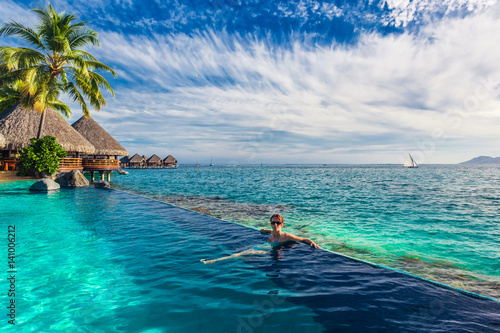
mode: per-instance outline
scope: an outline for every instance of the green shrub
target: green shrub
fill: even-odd
[[[32,175],[38,173],[45,172],[50,175],[54,174],[58,169],[60,160],[66,156],[67,152],[56,142],[57,138],[53,136],[46,136],[40,139],[30,139],[31,143],[30,145],[23,148],[19,157],[20,167],[18,173],[21,176]]]

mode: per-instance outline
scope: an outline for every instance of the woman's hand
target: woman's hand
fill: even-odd
[[[321,248],[321,247],[312,241],[311,240],[310,246],[314,248]]]
[[[200,261],[204,263],[205,264],[210,264],[216,262],[216,260],[211,260],[201,259]]]
[[[304,243],[311,246],[313,248],[322,248],[314,242],[312,240],[303,238],[302,241]]]

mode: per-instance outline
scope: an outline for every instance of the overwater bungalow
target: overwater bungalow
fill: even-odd
[[[159,168],[163,166],[163,161],[158,155],[154,154],[148,160],[147,158],[146,164],[148,168]]]
[[[130,161],[131,157],[131,156],[127,155],[129,156],[125,156],[120,159],[120,164],[122,168],[126,168],[129,161]]]
[[[21,151],[24,147],[29,145],[31,137],[36,139],[41,119],[41,113],[23,108],[19,104],[6,110],[0,114],[0,135],[4,136],[5,142],[0,150],[0,170],[16,170],[17,161],[16,154]],[[68,154],[66,158],[62,159],[60,163],[59,171],[64,173],[73,170],[83,170],[83,166],[81,156],[86,155],[93,154],[95,150],[94,146],[72,127],[54,110],[48,108],[45,112],[44,126],[42,132],[42,137],[49,135],[57,137],[57,141]]]
[[[163,163],[164,167],[169,168],[177,168],[177,161],[172,155],[168,155],[163,161]]]
[[[127,164],[127,167],[130,168],[142,168],[145,166],[146,162],[143,157],[136,153],[135,155],[130,158]]]
[[[89,171],[91,174],[91,180],[94,181],[94,174],[96,171],[100,173],[102,181],[105,173],[107,176],[107,180],[110,181],[110,175],[112,171],[118,171],[121,169],[120,162],[118,159],[119,156],[128,156],[127,150],[122,146],[90,116],[86,117],[83,116],[71,126],[77,131],[95,147],[95,151],[93,153],[82,156],[84,171]]]

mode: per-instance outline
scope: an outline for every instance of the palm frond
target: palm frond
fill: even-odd
[[[71,117],[72,113],[68,105],[58,100],[56,100],[48,103],[48,106],[57,111],[64,116],[64,117],[69,118]]]
[[[74,49],[83,47],[89,44],[91,44],[95,46],[99,46],[100,44],[97,38],[97,33],[94,31],[90,30],[86,30],[82,31],[78,30],[73,32],[68,36],[68,40],[72,50],[73,49]]]
[[[109,72],[113,75],[114,78],[118,77],[117,76],[116,72],[106,65],[102,63],[95,61],[86,61],[86,66],[90,69],[101,70]]]
[[[88,61],[97,61],[97,59],[89,53],[85,51],[76,49],[77,50],[73,49],[72,52],[72,56],[74,56],[81,57],[83,60]]]
[[[50,69],[45,65],[40,66],[32,67],[25,71],[25,76],[22,81],[26,84],[25,90],[27,94],[31,95],[35,95],[37,91],[40,91],[44,89],[43,87],[49,84],[51,78],[50,73]]]
[[[67,85],[66,90],[69,95],[73,100],[74,101],[79,103],[82,108],[82,111],[85,117],[89,115],[89,111],[84,98],[77,88],[73,82],[69,82],[68,87]]]
[[[13,70],[20,69],[36,65],[46,60],[45,55],[38,51],[33,49],[27,48],[5,47],[0,47],[0,56],[1,54],[3,64],[7,67],[8,70]]]
[[[14,106],[20,102],[21,101],[17,98],[11,96],[10,98],[0,98],[0,113]]]
[[[33,45],[38,48],[45,49],[45,48],[41,40],[39,35],[32,29],[14,21],[5,24],[0,30],[0,36],[3,35],[10,36],[14,35],[19,37],[28,43]]]
[[[110,85],[104,77],[99,74],[95,72],[89,72],[89,74],[93,82],[95,82],[100,89],[102,87],[109,91],[112,95],[114,98],[114,92]]]

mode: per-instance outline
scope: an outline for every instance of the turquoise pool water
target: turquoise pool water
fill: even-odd
[[[238,325],[236,318],[244,318],[254,311],[253,301],[269,299],[268,292],[277,288],[265,273],[249,269],[243,261],[229,261],[221,272],[199,262],[200,258],[213,257],[229,253],[225,247],[198,233],[193,232],[165,216],[163,210],[166,205],[113,191],[96,190],[92,188],[75,190],[63,190],[52,194],[28,193],[29,182],[0,183],[1,198],[0,207],[9,211],[10,221],[2,220],[2,229],[6,237],[8,224],[16,226],[17,275],[17,325],[12,330],[16,332],[202,332],[208,318],[213,332],[233,331]],[[302,325],[314,327],[311,314],[307,319],[307,309],[283,302],[283,311],[304,316]],[[1,305],[7,304],[9,298],[2,292]],[[6,317],[2,312],[2,327],[8,328]],[[269,325],[280,318],[279,314],[269,319]],[[0,285],[7,286],[4,273]],[[7,244],[3,240],[2,247],[7,251]],[[207,319],[192,320],[199,317]]]
[[[391,271],[352,261],[325,251],[315,250],[303,245],[293,245],[262,255],[208,265],[200,263],[199,259],[222,257],[245,249],[266,239],[257,231],[201,214],[188,211],[139,196],[115,190],[79,189],[63,189],[54,193],[29,193],[30,182],[18,182],[0,182],[0,206],[9,218],[2,220],[1,227],[6,237],[10,226],[15,226],[16,239],[15,326],[8,324],[6,304],[13,298],[2,292],[0,299],[3,310],[2,331],[23,332],[229,332],[358,332],[375,329],[380,331],[433,332],[458,330],[492,332],[500,326],[500,302],[478,299]],[[0,287],[7,291],[7,267],[0,280]],[[1,246],[7,252],[7,238],[2,236]]]
[[[406,271],[500,299],[500,166],[467,166],[447,165],[423,166],[417,169],[406,169],[395,165],[349,166],[288,165],[284,166],[198,167],[182,166],[175,170],[154,169],[148,170],[128,170],[130,175],[114,177],[113,184],[118,188],[186,207],[203,206],[222,218],[258,228],[267,227],[269,215],[277,211],[282,212],[285,218],[285,230],[312,238],[325,248]]]

